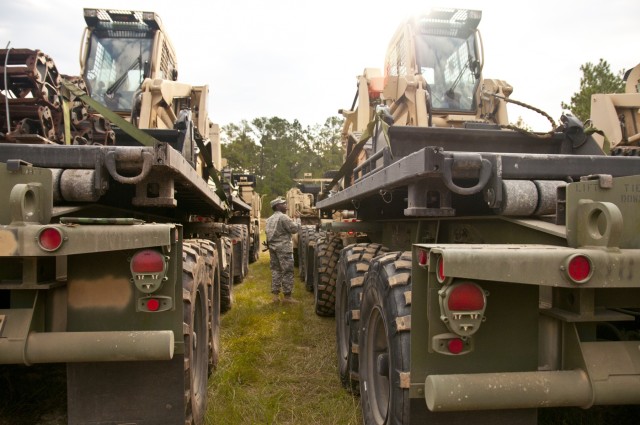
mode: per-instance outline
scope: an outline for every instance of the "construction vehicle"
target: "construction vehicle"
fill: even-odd
[[[357,104],[342,112],[346,119],[344,131],[345,162],[331,185],[341,183],[315,205],[324,212],[352,211],[357,221],[336,221],[322,225],[327,240],[335,249],[316,252],[317,290],[334,296],[339,377],[345,387],[360,394],[365,424],[454,423],[493,424],[536,424],[539,408],[556,407],[640,404],[640,303],[638,214],[640,157],[606,155],[577,119],[567,115],[545,135],[510,129],[505,107],[513,90],[505,81],[482,79],[483,56],[478,28],[481,11],[440,8],[402,24],[391,41],[382,72],[368,68],[358,79]],[[361,235],[354,243],[340,239],[349,231]]]
[[[599,144],[606,150],[610,150],[612,155],[640,155],[640,135],[640,63],[628,71],[624,74],[625,92],[612,94],[593,94],[591,100],[591,124],[603,133],[594,135]]]
[[[0,190],[0,198],[6,206],[0,213],[0,364],[67,363],[68,423],[152,423],[161,424],[203,423],[206,409],[208,377],[217,364],[219,352],[220,287],[231,279],[232,254],[229,219],[236,213],[250,209],[241,199],[226,195],[216,170],[220,170],[220,146],[210,139],[217,128],[207,116],[208,87],[177,83],[177,64],[174,51],[158,16],[154,12],[84,9],[86,27],[81,54],[82,77],[61,77],[52,58],[40,51],[21,49],[1,49]]]

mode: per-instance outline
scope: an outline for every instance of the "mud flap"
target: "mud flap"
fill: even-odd
[[[115,424],[185,424],[184,387],[184,356],[177,353],[171,361],[127,362],[74,363],[67,364],[68,421],[69,425],[82,424],[98,424],[102,425]]]

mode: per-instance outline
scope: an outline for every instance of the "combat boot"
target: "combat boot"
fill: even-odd
[[[301,302],[297,300],[292,298],[293,297],[289,294],[285,294],[283,299],[283,303],[294,304],[298,304]]]
[[[280,302],[280,299],[279,294],[273,294],[272,301],[272,303],[276,304]]]

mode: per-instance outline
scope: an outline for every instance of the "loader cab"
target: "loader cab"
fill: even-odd
[[[177,63],[174,50],[164,32],[159,18],[154,12],[147,12],[93,9],[84,9],[84,15],[87,25],[83,37],[80,63],[82,76],[87,86],[88,93],[96,100],[108,108],[123,115],[129,115],[134,103],[134,97],[145,78],[177,79]]]
[[[436,9],[427,14],[411,20],[397,31],[389,47],[385,62],[385,79],[393,84],[395,79],[400,81],[404,78],[420,76],[425,80],[431,106],[433,112],[472,114],[476,113],[478,90],[481,80],[482,61],[479,46],[481,45],[477,29],[481,16],[481,11],[453,9]]]

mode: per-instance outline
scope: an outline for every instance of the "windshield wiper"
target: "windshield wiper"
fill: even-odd
[[[142,57],[140,54],[134,61],[123,73],[106,91],[106,94],[110,96],[114,94],[122,85],[128,76],[128,72],[133,70],[142,68]]]

